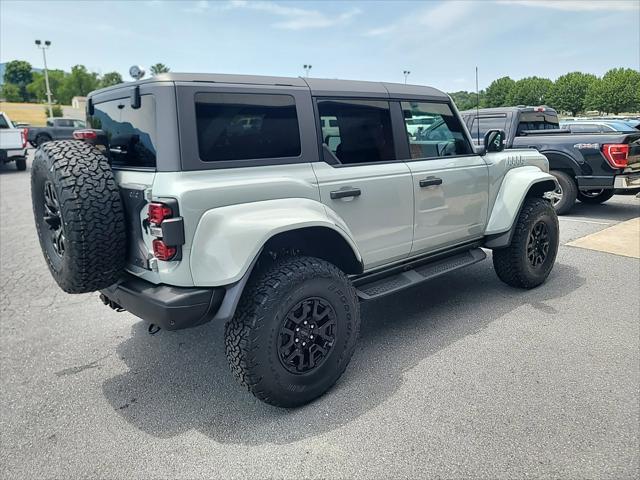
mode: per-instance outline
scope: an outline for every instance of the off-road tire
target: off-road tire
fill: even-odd
[[[578,193],[578,189],[574,178],[566,172],[558,170],[551,170],[550,172],[557,180],[562,192],[562,198],[553,207],[558,215],[562,215],[568,213],[574,206]]]
[[[595,196],[587,196],[582,192],[578,190],[577,198],[580,202],[588,204],[599,204],[603,203],[607,201],[613,197],[615,193],[613,189],[606,189],[599,194]]]
[[[227,323],[225,330],[225,341],[226,353],[233,375],[258,399],[272,405],[282,407],[295,407],[308,403],[323,394],[335,383],[345,370],[353,354],[360,327],[360,308],[355,289],[344,273],[332,264],[318,258],[301,256],[284,258],[257,268],[244,291],[234,318]],[[291,373],[281,362],[279,347],[279,333],[288,312],[299,302],[320,296],[330,303],[337,316],[335,340],[325,360],[314,369],[305,373]]]
[[[85,293],[99,290],[115,283],[124,271],[126,256],[126,240],[124,212],[118,187],[107,159],[97,148],[80,141],[66,140],[45,143],[37,151],[31,168],[31,187],[33,212],[42,251],[52,276],[63,290],[69,293]],[[45,188],[50,188],[49,197],[56,194],[60,212],[58,225],[62,225],[64,244],[63,255],[58,254],[59,247],[52,239],[53,228],[45,219]]]
[[[516,222],[515,229],[511,243],[508,247],[493,250],[493,264],[498,277],[505,283],[513,287],[529,289],[538,286],[544,282],[552,270],[557,253],[559,241],[559,225],[557,215],[550,203],[546,199],[536,198],[527,198],[524,202]],[[549,234],[549,248],[544,262],[536,267],[532,266],[527,255],[527,244],[531,233],[538,222],[544,222]]]
[[[36,136],[35,143],[35,147],[39,147],[43,145],[43,144],[51,141],[52,140],[50,136],[46,134],[40,134]]]
[[[16,169],[19,171],[25,171],[27,166],[26,159],[25,157],[18,157],[15,159]]]

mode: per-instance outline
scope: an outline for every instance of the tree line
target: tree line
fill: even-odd
[[[486,89],[479,92],[479,108],[486,108],[523,105],[533,106],[540,105],[547,105],[559,111],[574,116],[587,111],[597,111],[602,114],[607,113],[636,112],[640,111],[640,72],[634,69],[614,68],[605,73],[602,77],[580,72],[571,72],[561,76],[555,82],[548,79],[535,76],[521,79],[516,81],[507,76],[494,80]],[[464,110],[476,108],[477,98],[476,92],[459,91],[450,94],[459,109]]]
[[[121,74],[114,71],[100,75],[95,72],[91,72],[83,65],[77,65],[72,67],[69,73],[56,69],[48,70],[50,89],[52,96],[52,102],[59,105],[71,105],[71,99],[76,96],[85,96],[90,92],[97,89],[123,83]],[[0,96],[9,102],[43,102],[47,101],[45,77],[44,72],[34,71],[30,63],[22,60],[15,60],[5,64],[4,82]],[[151,67],[151,75],[169,72],[170,68],[160,62]]]

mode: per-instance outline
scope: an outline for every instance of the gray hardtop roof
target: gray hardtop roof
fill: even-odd
[[[545,109],[544,112],[539,112],[542,113],[551,112],[556,113],[556,110],[552,108],[547,106],[542,105],[540,106],[518,106],[506,107],[484,108],[479,109],[480,114],[502,114],[512,112],[516,112],[529,111],[533,112],[536,109],[541,107]],[[470,109],[460,112],[460,114],[476,114],[476,108]]]
[[[132,86],[164,81],[177,82],[221,83],[232,84],[261,85],[303,87],[309,88],[313,95],[328,96],[392,97],[417,98],[430,97],[436,99],[449,100],[447,94],[432,87],[379,82],[295,77],[284,77],[249,75],[186,73],[176,73],[170,72],[134,82],[128,82],[92,92],[90,96],[101,93]]]

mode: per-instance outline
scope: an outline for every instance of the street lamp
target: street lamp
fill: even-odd
[[[49,40],[44,40],[44,46],[40,40],[35,40],[35,43],[38,48],[42,50],[43,56],[45,77],[46,91],[48,101],[48,105],[49,117],[51,118],[53,117],[51,95],[48,73],[45,50],[50,47],[51,43]]]
[[[404,77],[404,83],[407,84],[407,80],[408,76],[411,72],[407,70],[405,70],[403,71]]]
[[[312,67],[312,65],[310,65],[304,64],[303,67],[305,71],[305,75],[308,79],[310,71]]]

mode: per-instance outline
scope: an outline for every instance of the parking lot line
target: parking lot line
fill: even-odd
[[[584,218],[573,218],[559,217],[559,220],[564,221],[583,223],[593,224],[604,225],[611,225],[614,223],[610,222],[597,221],[582,219]]]
[[[620,223],[595,233],[579,238],[568,243],[566,245],[609,253],[636,258],[640,258],[640,218],[636,218]]]

